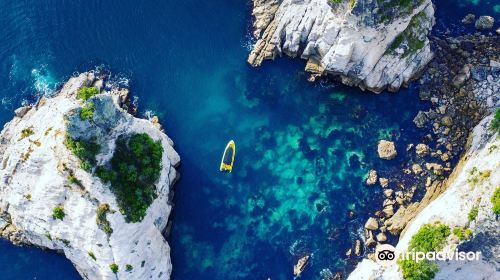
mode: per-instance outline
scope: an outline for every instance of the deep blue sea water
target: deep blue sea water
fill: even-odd
[[[379,205],[382,198],[379,189],[367,187],[361,182],[368,169],[374,167],[384,173],[400,169],[402,158],[387,162],[376,158],[376,143],[379,138],[397,141],[399,151],[422,138],[423,131],[417,131],[411,121],[418,110],[428,106],[419,101],[414,87],[394,94],[373,95],[325,81],[313,84],[307,82],[303,71],[304,61],[283,58],[255,70],[245,63],[250,44],[250,5],[248,1],[213,0],[209,1],[68,1],[2,1],[0,8],[0,125],[12,118],[14,109],[25,103],[33,102],[42,94],[49,94],[62,82],[76,72],[102,67],[129,82],[132,93],[138,97],[141,113],[151,111],[158,115],[167,133],[174,141],[182,159],[181,178],[175,188],[175,208],[172,216],[173,226],[170,238],[175,280],[208,279],[292,279],[292,265],[305,253],[312,254],[311,262],[301,279],[319,279],[323,269],[342,271],[346,265],[343,254],[360,235],[360,228],[374,205]],[[20,248],[0,239],[0,279],[79,279],[78,274],[64,256],[31,248]],[[499,16],[494,1],[479,0],[459,2],[447,0],[438,2],[438,27],[453,26],[452,31],[462,31],[459,21],[468,11]],[[229,175],[217,172],[223,148],[229,139],[236,140],[237,150],[234,172]],[[356,213],[354,220],[347,217],[349,210]]]

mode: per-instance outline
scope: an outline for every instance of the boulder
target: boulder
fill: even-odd
[[[443,170],[443,166],[441,164],[433,163],[426,163],[425,165],[427,170],[434,171],[432,172],[436,175],[442,175]]]
[[[368,176],[366,182],[367,185],[374,185],[377,181],[377,172],[374,170],[370,170],[368,174]]]
[[[360,240],[356,240],[355,243],[355,248],[354,252],[356,256],[360,256],[361,254],[361,242]]]
[[[493,28],[494,22],[494,18],[490,16],[481,16],[476,20],[475,24],[475,28],[479,30],[487,30]]]
[[[475,16],[474,14],[468,14],[460,21],[464,24],[470,24],[474,22],[476,17]]]
[[[391,189],[385,189],[384,192],[383,191],[385,197],[390,198],[392,195],[394,191]]]
[[[20,118],[24,117],[29,110],[31,110],[32,107],[30,106],[24,106],[19,108],[14,111],[15,112],[15,116]]]
[[[411,166],[412,172],[416,175],[417,175],[421,174],[423,170],[421,166],[418,164],[414,164]]]
[[[428,145],[421,143],[419,145],[418,143],[415,149],[415,153],[416,151],[417,156],[424,156],[428,154],[430,150]]]
[[[396,157],[397,153],[394,142],[385,140],[380,140],[378,143],[377,151],[380,158],[388,160],[390,160]]]
[[[379,182],[382,188],[386,188],[388,185],[389,184],[389,180],[386,178],[379,178]]]
[[[376,235],[376,237],[377,241],[381,242],[385,242],[387,239],[386,235],[382,232],[380,232],[380,233]]]
[[[441,119],[441,124],[445,126],[450,127],[452,126],[452,120],[450,116],[446,116]]]
[[[419,128],[423,128],[428,121],[428,119],[424,111],[419,111],[413,120],[414,124]]]
[[[370,230],[374,230],[378,229],[378,222],[375,218],[371,217],[370,217],[365,224],[365,229]]]

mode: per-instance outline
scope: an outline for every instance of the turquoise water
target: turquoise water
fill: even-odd
[[[252,41],[250,37],[250,4],[246,1],[115,1],[1,1],[0,9],[0,124],[12,118],[12,110],[24,103],[34,102],[41,94],[49,94],[72,74],[102,66],[128,85],[139,100],[141,114],[149,110],[158,115],[167,133],[174,141],[182,159],[180,170],[182,177],[175,188],[175,209],[172,215],[173,227],[169,238],[174,266],[173,280],[205,279],[291,279],[293,265],[303,254],[312,254],[311,261],[301,279],[317,279],[327,271],[344,271],[357,261],[344,261],[344,253],[361,234],[360,229],[374,205],[379,206],[382,198],[378,188],[368,188],[361,182],[370,167],[386,174],[400,170],[403,157],[387,162],[376,158],[376,143],[379,138],[397,141],[398,150],[403,151],[406,145],[420,140],[424,132],[416,130],[411,121],[418,110],[428,106],[419,101],[414,88],[394,94],[373,95],[324,81],[313,84],[306,82],[303,61],[283,58],[255,69],[244,63]],[[15,247],[2,240],[0,244],[0,269],[3,279],[79,279],[78,275],[63,256],[30,248]],[[233,174],[219,174],[218,166],[223,149],[229,139],[234,139],[238,147]],[[355,218],[348,218],[348,211],[355,212]]]

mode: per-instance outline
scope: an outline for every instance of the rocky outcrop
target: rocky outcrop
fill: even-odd
[[[430,0],[418,0],[406,1],[402,4],[395,0],[381,1],[366,0],[344,1],[312,0],[254,0],[253,14],[255,19],[254,24],[254,35],[257,40],[248,58],[248,62],[254,66],[260,66],[265,59],[273,59],[283,54],[293,57],[299,56],[307,61],[306,71],[312,72],[314,76],[329,74],[339,77],[344,84],[358,86],[378,93],[387,88],[394,91],[406,84],[419,73],[432,58],[427,35],[434,23],[434,9]]]
[[[485,30],[492,29],[494,25],[494,18],[490,16],[480,16],[476,22],[475,23],[475,28],[479,30]]]
[[[16,244],[32,245],[61,252],[73,263],[82,277],[86,279],[169,279],[171,271],[170,249],[163,235],[172,206],[170,189],[178,177],[175,167],[179,164],[179,157],[173,148],[173,142],[150,121],[133,117],[118,105],[124,101],[124,91],[108,88],[105,81],[97,78],[91,73],[84,73],[76,77],[71,78],[54,98],[42,98],[36,105],[17,110],[14,119],[5,125],[0,135],[0,234]],[[147,209],[144,217],[137,223],[128,222],[117,203],[117,199],[110,186],[82,167],[81,162],[65,144],[67,135],[73,136],[78,134],[98,142],[101,148],[95,157],[98,165],[109,161],[115,150],[115,141],[119,136],[144,132],[153,139],[160,142],[163,149],[159,178],[154,186],[156,190],[155,198]],[[92,98],[93,119],[84,121],[82,117],[82,102],[75,97],[77,90],[83,86],[92,86],[102,90]],[[121,92],[121,95],[112,95],[111,92]]]
[[[479,123],[474,129],[470,138],[468,150],[446,182],[428,189],[426,196],[422,201],[400,209],[386,224],[389,231],[394,230],[396,223],[405,223],[397,227],[404,229],[396,248],[397,254],[406,250],[412,237],[424,224],[438,222],[446,225],[452,229],[470,229],[472,236],[469,240],[461,240],[453,233],[447,240],[443,252],[454,252],[457,248],[461,251],[481,251],[483,254],[480,261],[468,262],[438,262],[440,269],[435,279],[471,279],[470,274],[473,270],[477,279],[497,279],[500,265],[496,256],[500,250],[500,245],[498,241],[500,234],[497,218],[493,212],[491,198],[495,190],[500,184],[500,139],[496,133],[488,128],[493,116],[489,116]],[[350,275],[348,279],[403,279],[398,265],[391,265],[385,269],[370,259],[364,259]],[[470,213],[473,208],[477,213],[472,219]]]
[[[390,160],[396,157],[397,153],[394,142],[385,140],[380,140],[378,143],[377,150],[379,157],[383,159]]]

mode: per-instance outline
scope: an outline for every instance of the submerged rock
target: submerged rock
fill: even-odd
[[[77,90],[84,86],[91,86],[94,81],[93,73],[85,73],[70,79],[54,97],[41,100],[37,105],[6,124],[0,135],[0,215],[6,226],[0,227],[0,234],[16,244],[32,245],[61,252],[72,262],[82,277],[88,279],[142,279],[157,278],[168,279],[171,273],[170,248],[163,235],[172,206],[170,189],[177,179],[176,167],[180,160],[173,147],[173,142],[149,121],[135,118],[120,107],[115,97],[108,92],[101,92],[85,101],[76,99]],[[88,164],[100,165],[108,163],[115,151],[117,139],[124,136],[144,133],[161,145],[161,167],[158,178],[153,186],[154,198],[142,217],[135,222],[126,222],[130,219],[122,213],[117,196],[108,183],[96,177],[95,169]],[[78,137],[78,150],[96,154],[92,156],[72,153],[68,138]]]
[[[388,160],[390,160],[396,157],[397,153],[394,142],[385,140],[380,140],[378,143],[377,151],[380,158]]]
[[[477,21],[476,19],[475,25],[475,28],[479,30],[487,30],[493,28],[494,22],[495,21],[493,17],[489,16],[480,16]]]
[[[460,21],[464,24],[470,24],[474,22],[476,17],[475,16],[474,14],[468,14]]]

